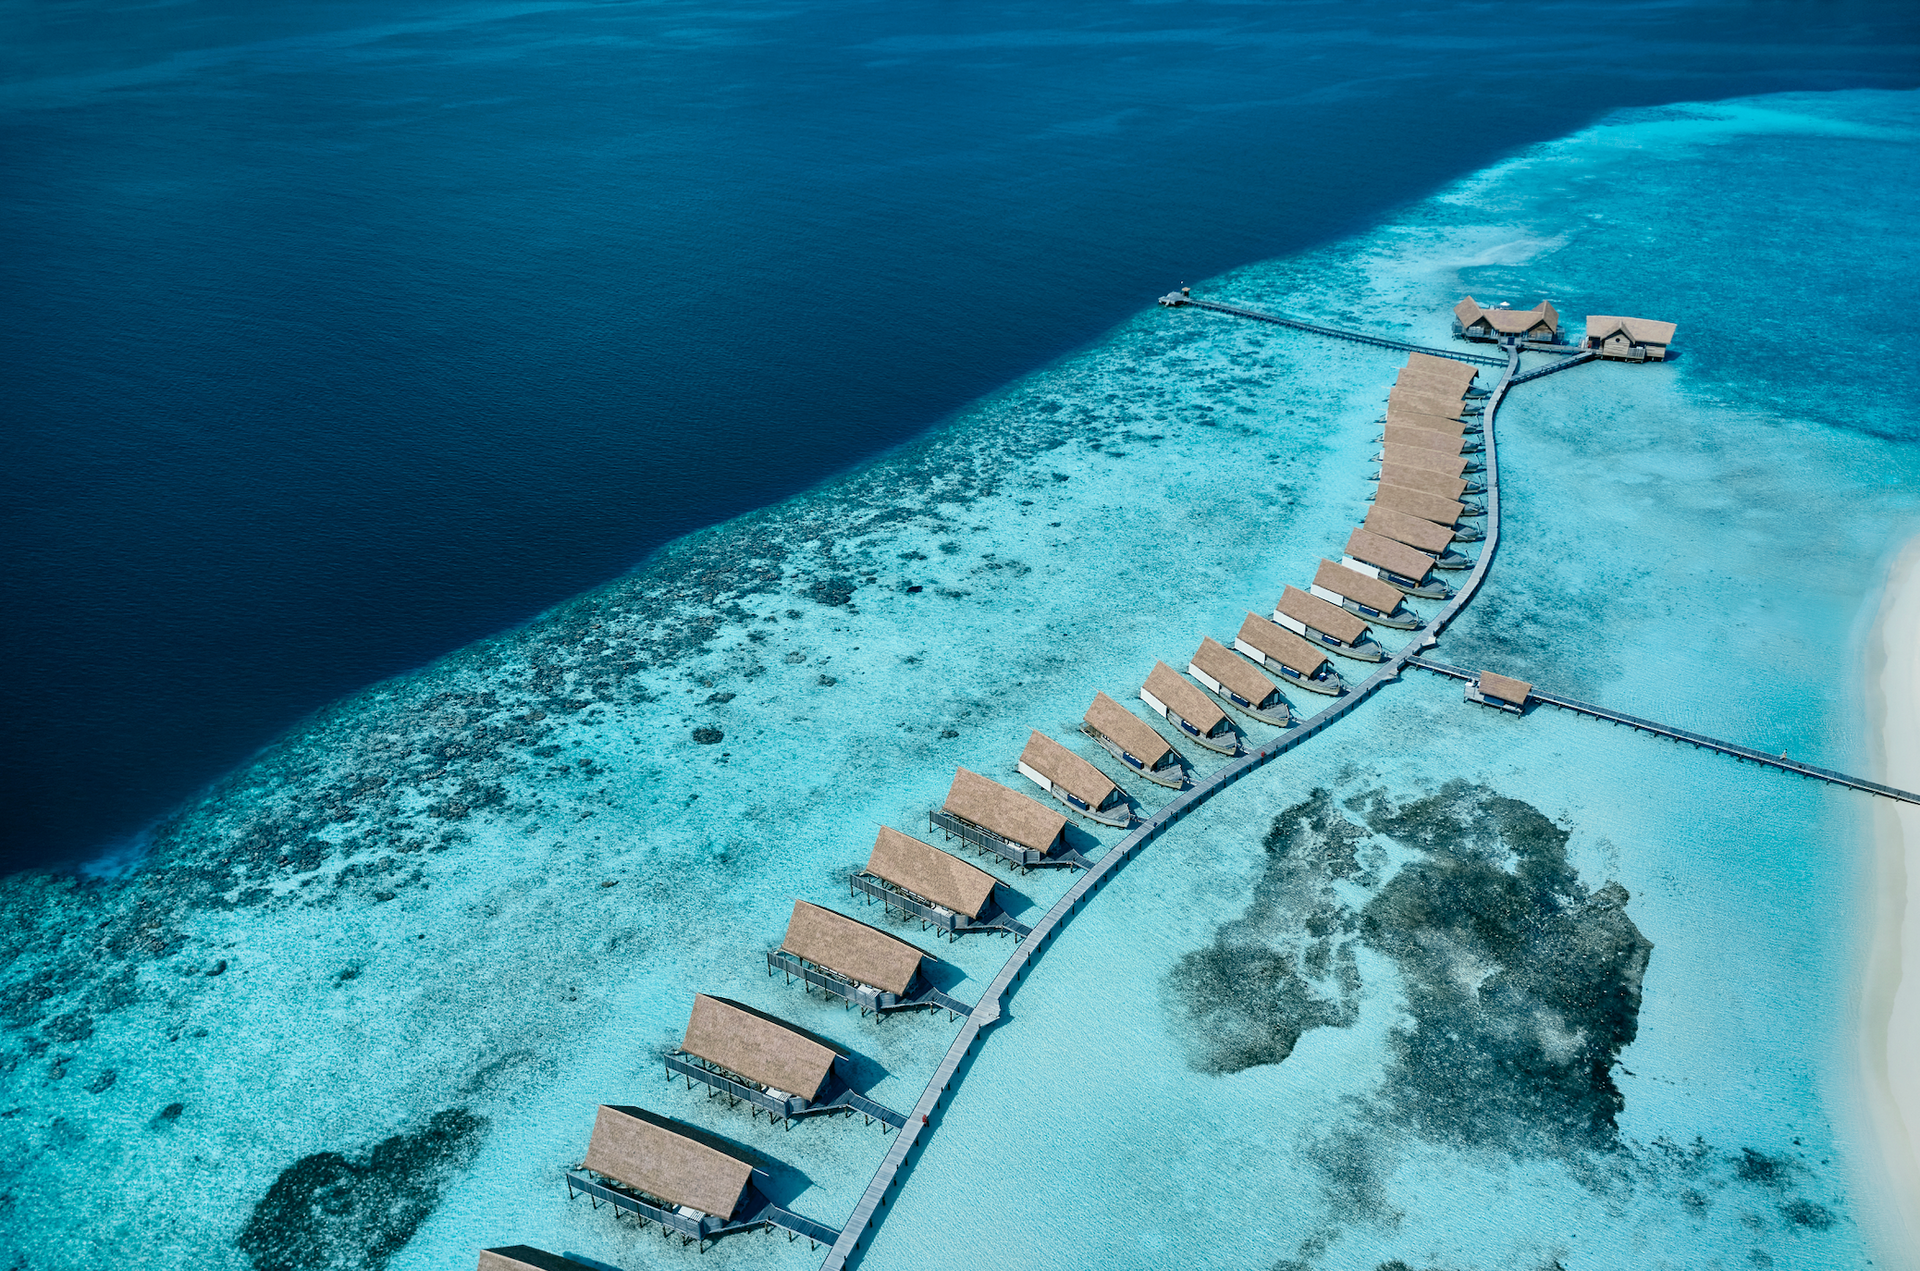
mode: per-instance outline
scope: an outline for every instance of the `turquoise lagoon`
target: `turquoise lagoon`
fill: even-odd
[[[8,1047],[0,1135],[8,1265],[466,1266],[480,1246],[525,1241],[620,1268],[689,1265],[695,1255],[565,1196],[598,1102],[632,1102],[693,1121],[773,1160],[777,1199],[827,1223],[844,1220],[886,1148],[880,1131],[841,1121],[772,1127],[662,1080],[694,991],[733,995],[845,1042],[883,1103],[910,1107],[956,1029],[944,1016],[863,1019],[764,974],[796,896],[881,921],[846,895],[879,823],[922,834],[958,763],[1006,780],[1030,726],[1111,767],[1073,728],[1095,690],[1128,700],[1156,656],[1175,664],[1333,556],[1363,510],[1375,424],[1396,357],[1197,311],[1147,308],[1097,346],[982,401],[933,434],[800,498],[682,540],[642,569],[512,632],[331,707],[160,829],[146,859],[116,874],[9,879]],[[1871,1265],[1871,1175],[1849,1088],[1870,815],[1863,799],[1559,714],[1513,718],[1463,706],[1456,683],[1415,671],[1328,732],[1223,793],[1128,865],[1046,952],[972,1062],[861,1260],[871,1269],[982,1261],[1013,1267],[1847,1267]],[[1203,293],[1441,344],[1458,294],[1530,304],[1676,319],[1683,356],[1668,366],[1591,365],[1515,390],[1500,417],[1505,535],[1489,582],[1434,655],[1848,771],[1868,769],[1861,650],[1891,551],[1919,528],[1912,313],[1920,95],[1849,92],[1634,111],[1481,172],[1357,238],[1206,281]],[[945,944],[902,926],[943,960],[934,978],[971,1001],[1013,946],[995,937]],[[812,1267],[807,1243],[747,1235],[708,1250],[713,1267]],[[1069,880],[1038,872],[1008,881],[1039,913]],[[1076,829],[1089,854],[1118,839]]]

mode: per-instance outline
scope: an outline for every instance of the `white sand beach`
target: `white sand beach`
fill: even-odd
[[[1884,1195],[1865,1199],[1861,1216],[1872,1225],[1884,1266],[1920,1267],[1920,807],[1879,800],[1875,809],[1876,859],[1873,900],[1876,913],[1862,1000],[1860,1054],[1865,1109],[1885,1172]],[[1881,781],[1901,788],[1920,791],[1920,538],[1908,543],[1892,569],[1869,652],[1869,696],[1878,680],[1876,736]]]

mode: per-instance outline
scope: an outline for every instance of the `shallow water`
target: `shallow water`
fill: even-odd
[[[763,974],[796,895],[877,919],[845,896],[878,822],[921,834],[957,763],[1006,780],[1030,725],[1114,770],[1072,727],[1097,689],[1128,701],[1155,656],[1174,663],[1307,577],[1363,511],[1374,418],[1398,360],[1384,352],[1191,311],[1147,310],[1091,350],[995,393],[938,433],[806,495],[677,543],[657,563],[504,636],[339,703],[165,826],[143,866],[121,879],[12,878],[6,1118],[10,1252],[36,1266],[119,1259],[247,1266],[458,1266],[480,1246],[525,1241],[631,1268],[689,1257],[565,1195],[598,1101],[630,1101],[694,1121],[777,1159],[777,1197],[808,1216],[841,1222],[885,1150],[880,1132],[840,1121],[770,1129],[661,1079],[695,990],[733,995],[848,1043],[886,1104],[909,1107],[954,1032],[945,1016],[864,1020]],[[916,1267],[984,1239],[1009,1264],[1378,1265],[1860,1265],[1866,1257],[1838,1053],[1848,1020],[1866,811],[1852,797],[1568,716],[1467,710],[1455,683],[1415,671],[1331,731],[1231,788],[1125,868],[1047,952],[979,1053],[862,1265]],[[1505,538],[1489,582],[1435,655],[1838,768],[1863,769],[1858,651],[1884,551],[1919,524],[1907,365],[1872,353],[1913,345],[1912,316],[1887,307],[1845,340],[1814,334],[1771,357],[1755,333],[1862,287],[1910,290],[1915,96],[1846,94],[1667,109],[1623,118],[1493,168],[1353,240],[1213,279],[1204,292],[1443,342],[1453,299],[1554,299],[1575,329],[1590,307],[1679,320],[1682,358],[1668,366],[1587,366],[1514,391],[1500,419]],[[1524,931],[1562,933],[1546,958],[1651,945],[1638,1004],[1625,971],[1594,981],[1619,1000],[1553,1003],[1504,955]],[[1501,887],[1530,859],[1543,873],[1477,935],[1453,929],[1448,878]],[[995,937],[939,945],[903,926],[943,959],[936,980],[971,1001],[1012,946]],[[1351,854],[1293,859],[1271,826],[1314,793]],[[707,1252],[715,1266],[814,1266],[805,1244],[741,1236]],[[1274,994],[1240,997],[1202,974],[1218,950],[1271,971]],[[1465,824],[1520,800],[1522,838],[1458,828],[1422,800],[1442,794]],[[1068,879],[1036,872],[1011,884],[1043,909]],[[78,1208],[70,1196],[106,1176],[127,1200]],[[1794,242],[1798,272],[1772,267],[1756,243]],[[1583,1032],[1624,1028],[1619,1061]],[[1873,204],[1830,197],[1872,181]]]

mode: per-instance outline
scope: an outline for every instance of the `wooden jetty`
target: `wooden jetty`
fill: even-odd
[[[1912,804],[1920,804],[1919,794],[1788,758],[1659,723],[1529,686],[1525,701],[1543,703],[1564,710],[1723,755],[1857,791]],[[1408,663],[1440,674],[1469,681],[1477,679],[1475,673],[1422,657],[1409,657]]]
[[[1501,365],[1503,359],[1426,346],[1382,336],[1293,319],[1241,306],[1193,298],[1187,289],[1160,297],[1159,304],[1169,307],[1190,306],[1335,338],[1437,358],[1495,366]]]

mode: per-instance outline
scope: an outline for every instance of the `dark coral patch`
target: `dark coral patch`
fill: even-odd
[[[382,1268],[407,1242],[436,1205],[444,1186],[472,1159],[486,1122],[462,1107],[435,1113],[421,1129],[384,1139],[360,1162],[333,1151],[311,1154],[287,1166],[258,1203],[235,1243],[251,1260],[256,1271],[320,1271],[332,1268]]]

